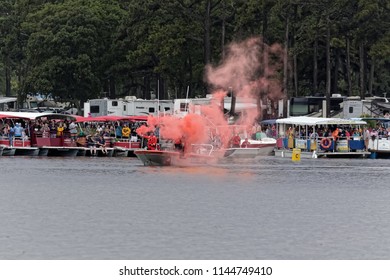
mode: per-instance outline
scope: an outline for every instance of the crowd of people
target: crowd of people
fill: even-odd
[[[327,138],[333,140],[336,146],[337,140],[364,140],[364,144],[366,151],[368,148],[369,140],[382,139],[390,139],[390,127],[386,128],[381,124],[377,124],[374,128],[368,126],[358,127],[354,127],[346,125],[344,126],[319,126],[314,132],[311,127],[307,132],[304,126],[299,128],[295,128],[289,127],[285,134],[286,137],[290,138],[297,138],[304,139],[307,137],[310,139],[322,139]]]
[[[135,130],[143,124],[142,122],[119,122],[97,123],[85,123],[81,126],[74,121],[64,120],[58,120],[38,119],[33,122],[29,120],[19,120],[15,121],[11,119],[7,119],[0,123],[0,137],[3,139],[9,139],[10,146],[13,146],[15,139],[48,138],[66,138],[76,145],[82,147],[91,147],[91,154],[96,154],[96,148],[101,149],[104,155],[107,153],[107,148],[115,141],[129,141],[136,142],[140,140]]]

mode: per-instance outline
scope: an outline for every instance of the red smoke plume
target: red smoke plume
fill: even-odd
[[[252,99],[257,105],[266,104],[266,98],[276,101],[282,97],[282,91],[278,76],[278,72],[281,68],[282,64],[282,48],[278,45],[267,46],[261,38],[255,37],[244,41],[230,44],[227,48],[226,57],[218,66],[207,65],[205,68],[205,80],[213,90],[210,104],[201,106],[201,115],[197,114],[189,114],[185,117],[181,119],[174,116],[165,116],[157,118],[153,117],[149,117],[148,122],[148,127],[142,127],[137,130],[137,134],[145,134],[159,126],[160,130],[160,137],[173,140],[180,139],[184,139],[185,145],[189,146],[192,144],[209,143],[213,136],[219,135],[224,147],[226,147],[233,134],[246,130],[250,132],[253,125],[261,116],[261,108],[248,109],[242,112],[236,123],[244,126],[240,127],[229,126],[228,121],[222,109],[223,99],[231,89],[238,99]],[[194,111],[194,108],[189,108],[190,110]]]

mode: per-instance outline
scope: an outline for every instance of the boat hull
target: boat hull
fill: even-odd
[[[51,156],[66,157],[73,157],[77,156],[78,152],[79,152],[79,148],[67,147],[43,147],[43,148],[48,150],[47,156]]]
[[[138,159],[142,161],[145,166],[189,166],[210,164],[215,162],[217,158],[207,155],[196,154],[192,153],[184,154],[180,152],[173,151],[145,150],[137,150],[134,152]]]
[[[267,144],[269,145],[264,145],[260,147],[254,148],[251,147],[247,148],[232,148],[226,149],[224,156],[226,158],[254,158],[258,156],[265,156],[272,155],[274,150],[275,145],[273,144]]]
[[[39,148],[35,147],[16,147],[15,150],[15,156],[38,156],[40,151],[39,152]]]
[[[3,156],[14,156],[15,154],[16,149],[13,147],[1,147],[0,150],[1,148],[0,154]]]

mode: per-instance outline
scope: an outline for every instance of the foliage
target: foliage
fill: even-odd
[[[326,67],[326,30],[329,22],[330,33],[332,88],[343,94],[347,94],[347,76],[349,70],[353,92],[360,92],[360,57],[359,46],[363,46],[365,85],[367,89],[371,78],[374,95],[390,91],[390,6],[381,0],[326,0],[322,1],[306,0],[199,0],[60,0],[42,0],[26,1],[0,0],[0,93],[25,95],[38,93],[51,96],[59,100],[71,101],[78,105],[87,99],[96,97],[134,95],[144,97],[147,91],[156,90],[158,80],[167,98],[185,96],[186,88],[190,87],[190,96],[205,96],[208,88],[204,81],[204,70],[207,62],[218,63],[224,56],[224,44],[254,36],[264,36],[264,40],[268,45],[285,43],[288,21],[289,78],[291,90],[292,76],[296,74],[298,95],[312,94],[314,59],[318,65],[318,90],[325,93]],[[318,44],[317,57],[314,58],[313,45]],[[346,60],[350,58],[350,69],[347,68]],[[294,56],[297,65],[291,68]],[[347,41],[351,43],[347,54]]]

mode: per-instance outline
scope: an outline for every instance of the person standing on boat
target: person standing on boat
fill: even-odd
[[[234,148],[239,148],[240,146],[241,139],[238,133],[236,133],[231,140],[231,144],[233,145],[230,145]]]
[[[174,144],[175,150],[180,151],[184,151],[184,142],[182,137],[178,137],[180,138],[175,139]]]
[[[62,122],[60,122],[58,127],[57,128],[57,132],[56,136],[58,137],[62,137],[64,132],[65,127],[64,127]]]
[[[122,138],[122,127],[120,123],[119,122],[115,130],[115,134],[116,138],[120,138],[118,139]]]
[[[131,131],[131,129],[125,124],[122,130],[122,137],[125,138],[129,138]]]
[[[339,138],[339,134],[340,132],[338,128],[336,126],[336,128],[332,133],[332,135],[334,142],[333,150],[336,151],[337,151],[336,146],[337,142]]]
[[[18,138],[21,138],[22,136],[23,128],[20,123],[16,123],[14,129],[14,136]]]
[[[369,128],[367,128],[364,130],[363,137],[365,145],[366,152],[367,150],[368,152],[369,141],[371,132],[370,132]]]
[[[14,128],[13,127],[9,127],[9,126],[8,123],[7,125],[9,128],[8,131],[9,143],[10,141],[10,147],[14,146],[13,145],[14,132]]]
[[[48,125],[48,123],[44,123],[44,124],[41,128],[42,138],[49,138],[50,134],[50,129]]]
[[[73,120],[69,125],[69,130],[71,137],[73,143],[76,140],[77,136],[77,126]]]
[[[148,140],[147,145],[147,150],[157,150],[158,146],[157,148],[158,138],[154,135],[153,131],[152,133],[151,131],[149,136],[143,135],[142,137]]]

